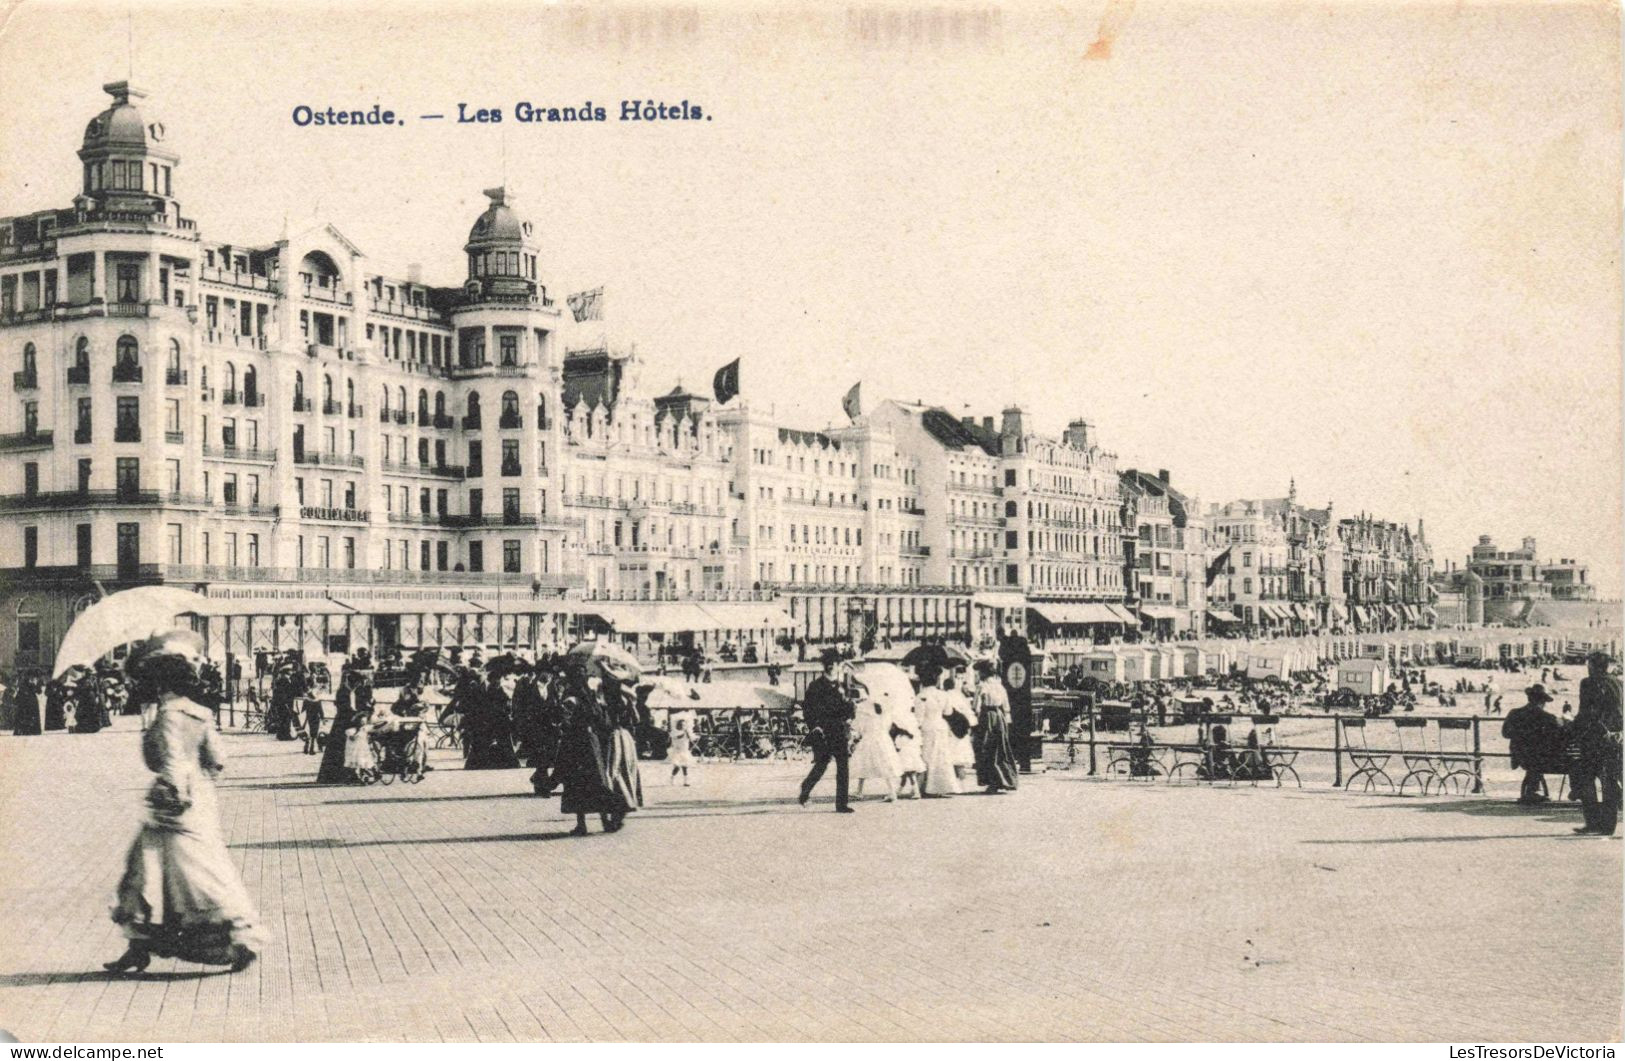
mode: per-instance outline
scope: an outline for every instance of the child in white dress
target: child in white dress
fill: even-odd
[[[668,760],[672,766],[671,779],[674,784],[680,771],[683,787],[690,787],[689,771],[694,762],[692,751],[692,741],[694,718],[693,712],[683,711],[671,712],[669,721],[671,744],[668,753]]]
[[[863,795],[865,780],[878,780],[885,789],[885,801],[890,802],[895,799],[901,771],[897,752],[890,738],[890,717],[883,704],[865,698],[856,705],[856,725],[859,741],[851,762],[851,776],[857,780],[857,795]]]

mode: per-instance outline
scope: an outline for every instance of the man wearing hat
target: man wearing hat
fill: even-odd
[[[1579,706],[1571,726],[1571,738],[1578,756],[1570,771],[1571,787],[1581,800],[1585,823],[1576,833],[1611,836],[1617,828],[1621,793],[1621,681],[1608,673],[1610,661],[1608,655],[1598,652],[1587,657],[1589,676],[1581,681]]]
[[[836,810],[840,813],[853,813],[848,801],[850,737],[851,725],[856,710],[835,679],[841,663],[840,652],[830,647],[822,652],[823,673],[808,685],[803,704],[803,714],[808,730],[808,742],[814,753],[813,766],[801,785],[798,803],[805,805],[832,758],[836,765]]]
[[[1543,792],[1543,773],[1550,769],[1561,741],[1561,723],[1544,708],[1553,699],[1542,684],[1534,684],[1526,689],[1527,704],[1508,713],[1502,727],[1502,736],[1508,740],[1512,767],[1525,769],[1525,773],[1518,802],[1522,804],[1546,803],[1548,797]]]

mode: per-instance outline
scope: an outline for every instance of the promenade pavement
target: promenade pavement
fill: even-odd
[[[1621,1029],[1621,842],[1569,835],[1578,813],[1564,804],[1526,812],[1500,797],[1393,798],[1291,789],[1185,787],[1091,780],[1076,770],[1025,778],[1017,793],[890,805],[864,801],[855,815],[830,814],[830,779],[809,809],[793,802],[799,763],[701,765],[693,788],[668,787],[660,764],[643,764],[647,804],[619,835],[572,839],[554,801],[529,796],[525,771],[465,772],[449,750],[421,786],[314,787],[315,760],[265,736],[228,736],[221,805],[228,841],[275,941],[256,966],[239,976],[164,960],[137,978],[108,978],[99,967],[123,948],[106,914],[146,783],[131,719],[105,734],[1,738],[0,1025],[25,1041],[362,1040],[1579,1040],[1618,1039]]]

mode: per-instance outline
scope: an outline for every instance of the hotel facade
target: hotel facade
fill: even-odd
[[[800,645],[942,636],[986,644],[1003,629],[1056,637],[1201,634],[1217,600],[1246,612],[1294,595],[1290,578],[1215,586],[1205,556],[1253,527],[1267,573],[1292,566],[1291,528],[1273,511],[1203,519],[1184,498],[1143,475],[1125,480],[1085,419],[1046,436],[1018,408],[975,420],[926,405],[887,401],[823,431],[802,431],[747,403],[647,387],[643,359],[614,328],[600,289],[569,296],[509,190],[493,187],[462,248],[463,282],[448,288],[379,269],[333,224],[321,224],[257,245],[217,241],[183,213],[179,164],[131,84],[112,83],[110,104],[85,125],[71,204],[0,218],[0,354],[13,367],[0,418],[0,668],[48,666],[73,615],[105,591],[167,583],[204,593],[211,653],[433,645],[544,645],[586,632],[616,632],[640,643]],[[1338,577],[1319,567],[1309,573],[1327,618]],[[1381,582],[1359,583],[1370,594],[1397,574],[1379,554]],[[1360,528],[1357,542],[1407,538]]]

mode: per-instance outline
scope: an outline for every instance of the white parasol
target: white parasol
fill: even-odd
[[[52,673],[53,680],[75,666],[90,667],[100,658],[121,645],[175,629],[177,615],[197,611],[207,605],[207,598],[189,590],[165,586],[147,586],[114,593],[90,606],[77,616],[60,643]]]

